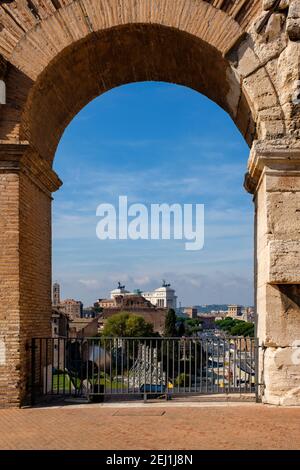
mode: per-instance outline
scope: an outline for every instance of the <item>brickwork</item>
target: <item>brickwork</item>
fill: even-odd
[[[48,169],[48,178],[44,168],[38,170],[37,165],[30,165],[30,159],[27,153],[28,145],[2,145],[0,157],[0,261],[1,276],[0,291],[0,322],[2,357],[0,364],[0,405],[13,406],[25,401],[28,392],[30,376],[30,353],[29,348],[33,336],[51,336],[51,193],[60,183],[52,170]]]
[[[1,351],[0,374],[0,405],[17,403],[19,391],[16,388],[19,381],[18,372],[15,367],[20,363],[19,343],[20,314],[19,305],[19,240],[18,230],[19,222],[19,178],[17,174],[12,173],[0,172],[0,179],[0,274],[1,278],[0,285],[0,332]]]

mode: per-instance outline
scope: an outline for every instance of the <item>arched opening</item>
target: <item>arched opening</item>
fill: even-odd
[[[243,189],[243,170],[248,150],[247,145],[229,117],[217,106],[202,95],[184,87],[158,82],[145,82],[116,88],[93,101],[78,114],[67,128],[56,153],[54,167],[66,183],[54,197],[54,232],[53,246],[54,278],[61,284],[61,300],[54,306],[69,314],[69,341],[105,333],[111,318],[117,322],[119,315],[130,312],[132,322],[135,315],[143,318],[154,330],[153,334],[164,336],[168,302],[175,297],[154,299],[161,285],[161,279],[168,279],[179,301],[170,305],[177,309],[179,321],[172,336],[194,335],[187,347],[191,349],[203,343],[209,347],[215,342],[215,350],[205,356],[200,345],[188,365],[183,349],[179,357],[173,346],[180,347],[180,339],[162,342],[163,354],[154,341],[144,346],[151,356],[158,354],[169,360],[173,371],[168,378],[179,394],[188,393],[188,387],[181,384],[183,370],[190,366],[190,389],[195,393],[215,393],[227,390],[254,394],[254,380],[251,374],[245,379],[237,379],[240,368],[234,362],[234,355],[243,354],[244,363],[247,359],[254,377],[254,344],[250,338],[246,339],[248,351],[241,351],[241,339],[233,340],[231,347],[236,346],[235,352],[222,349],[225,343],[222,330],[218,331],[213,319],[224,320],[228,313],[228,304],[241,306],[233,315],[235,324],[250,324],[249,310],[253,305],[253,211],[250,199]],[[129,204],[143,204],[147,209],[152,204],[178,205],[183,208],[185,204],[205,204],[205,247],[198,251],[186,251],[184,239],[151,240],[153,221],[150,216],[147,238],[135,240],[127,232],[124,238],[100,240],[96,237],[97,218],[96,209],[100,202],[111,204],[118,210],[118,198],[126,196]],[[135,361],[128,350],[131,346],[130,339],[125,339],[118,353],[112,350],[114,368],[122,377],[120,386],[113,371],[105,384],[113,383],[103,391],[107,396],[116,394],[124,385],[124,393],[136,395],[142,385],[134,382],[135,367],[144,370],[142,352],[134,351]],[[68,374],[59,372],[57,354],[53,361],[53,369],[54,396],[62,379],[68,384],[71,378]],[[187,306],[199,305],[199,318],[186,319]],[[204,324],[202,332],[192,331],[192,321]],[[121,281],[120,294],[112,300],[117,281]],[[233,373],[231,377],[223,355],[228,355]],[[203,315],[202,304],[210,304],[211,308]],[[83,313],[78,312],[77,306],[80,301],[84,304]],[[158,367],[154,363],[152,376],[158,375]],[[99,315],[93,308],[95,304],[103,309]],[[54,330],[54,338],[60,348],[59,336]],[[67,310],[72,303],[74,308],[72,313]],[[95,349],[96,339],[88,350]],[[204,370],[209,378],[203,379]],[[174,358],[168,356],[169,348]],[[184,331],[179,333],[180,324]]]
[[[256,127],[250,101],[237,76],[220,50],[213,45],[187,32],[170,27],[153,24],[134,24],[115,27],[87,35],[58,53],[37,78],[29,93],[22,115],[20,134],[20,140],[30,142],[26,157],[34,175],[42,179],[42,184],[47,188],[44,193],[39,185],[34,188],[31,180],[25,181],[21,191],[25,198],[30,194],[33,202],[22,211],[23,235],[22,242],[24,257],[22,264],[24,275],[22,284],[24,305],[24,315],[30,304],[31,314],[24,325],[22,337],[26,345],[28,336],[48,336],[51,312],[51,262],[50,258],[51,246],[51,220],[49,192],[58,188],[60,184],[55,174],[51,171],[54,155],[61,136],[72,119],[85,105],[98,96],[111,89],[123,84],[145,81],[160,81],[182,85],[197,91],[211,99],[228,113],[241,132],[246,142],[250,145],[256,136]],[[24,396],[29,388],[28,382],[20,392]],[[35,311],[39,311],[40,323],[36,323]],[[24,366],[27,371],[30,366],[29,360]],[[48,364],[44,372],[48,375]]]

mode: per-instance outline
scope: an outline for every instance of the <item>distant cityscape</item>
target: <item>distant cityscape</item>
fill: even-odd
[[[67,336],[71,338],[100,336],[103,331],[108,319],[117,314],[124,312],[143,317],[146,322],[151,324],[155,333],[163,334],[167,312],[172,308],[175,312],[179,323],[188,320],[196,320],[201,327],[201,331],[215,330],[219,322],[227,318],[249,323],[255,323],[255,314],[253,306],[244,306],[236,304],[220,304],[185,306],[177,305],[177,297],[175,289],[170,284],[163,280],[160,286],[152,291],[143,292],[139,289],[132,291],[127,290],[119,281],[116,288],[112,289],[108,297],[96,299],[92,306],[84,307],[82,301],[69,298],[61,299],[61,286],[57,281],[53,285],[52,308],[52,337]]]

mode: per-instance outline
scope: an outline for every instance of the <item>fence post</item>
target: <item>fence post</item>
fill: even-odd
[[[35,378],[36,366],[35,355],[36,347],[35,338],[32,338],[31,343],[31,406],[34,406],[35,404]]]
[[[259,403],[261,400],[260,394],[259,367],[259,340],[256,336],[255,338],[255,362],[254,360],[255,366],[255,397],[256,403]]]

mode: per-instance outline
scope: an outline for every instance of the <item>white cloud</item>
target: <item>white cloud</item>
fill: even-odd
[[[135,277],[133,280],[135,284],[139,286],[143,286],[148,285],[151,281],[150,277],[148,276],[143,276],[139,277]]]
[[[116,287],[118,281],[126,285],[127,290],[132,290],[138,287],[145,291],[151,290],[160,286],[162,279],[166,279],[176,291],[178,297],[178,301],[185,305],[196,305],[216,303],[239,303],[245,305],[249,305],[253,304],[253,290],[252,271],[248,272],[242,269],[236,269],[212,270],[207,272],[198,266],[197,272],[183,270],[179,273],[174,271],[161,271],[150,269],[147,275],[114,271],[104,274],[100,271],[94,278],[76,280],[76,273],[73,272],[60,278],[63,293],[64,297],[74,297],[74,291],[77,299],[82,299],[85,305],[91,305],[99,298],[108,297],[110,290]]]
[[[83,285],[87,288],[90,289],[99,288],[101,285],[99,281],[95,279],[81,279],[80,278],[79,283]]]

